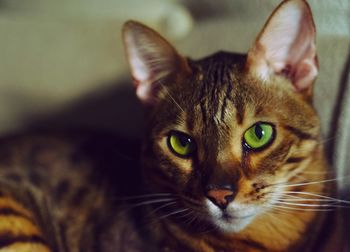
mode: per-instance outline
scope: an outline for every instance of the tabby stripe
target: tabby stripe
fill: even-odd
[[[287,166],[286,172],[287,171],[289,171],[287,172],[292,171],[298,168],[299,166],[299,164],[295,163],[296,164],[290,163],[294,165],[290,165],[286,164],[285,166]]]
[[[235,105],[236,109],[236,118],[237,124],[242,125],[244,116],[244,107],[242,103],[238,102],[237,101]]]
[[[205,107],[205,100],[203,98],[205,93],[206,87],[205,83],[202,80],[202,85],[201,87],[199,99],[200,99],[200,107],[202,115],[203,123],[206,124],[207,118]]]
[[[240,96],[237,95],[233,101],[234,104],[236,109],[236,120],[239,125],[241,125],[243,122],[244,117],[245,109],[244,105],[245,103]]]
[[[232,80],[228,80],[228,83],[225,97],[223,103],[221,111],[221,120],[224,121],[225,116],[225,112],[227,104],[227,99],[232,99],[231,97],[231,93],[233,88],[233,84]]]
[[[283,126],[284,128],[285,129],[289,131],[293,134],[300,138],[301,139],[316,139],[316,137],[306,132],[301,131],[301,130],[291,126],[285,125],[287,126]]]
[[[300,182],[300,175],[302,175],[302,173],[300,172],[293,175],[293,176],[288,179],[288,182],[292,184],[293,183],[301,183],[305,182],[305,183],[309,181],[304,181]],[[301,185],[297,186],[290,186],[288,189],[288,191],[299,192],[304,192],[306,189],[308,185]]]
[[[289,152],[289,151],[292,146],[292,142],[287,140],[285,140],[278,144],[278,146],[276,146],[274,150],[273,150],[259,162],[261,162],[261,164],[269,164],[265,167],[263,167],[261,168],[267,171],[274,172],[278,169],[278,166],[274,165],[270,165],[271,163],[270,159],[271,160],[273,160],[273,163],[280,162],[284,161]]]
[[[220,79],[218,84],[217,82],[217,89],[216,87],[217,92],[221,94],[223,89],[224,89],[224,85],[228,86],[223,96],[224,96],[222,102],[218,101],[221,99],[218,97],[216,97],[216,100],[219,102],[216,114],[218,114],[220,110],[220,116],[220,120],[223,121],[223,115],[224,107],[226,107],[226,105],[227,101],[226,101],[228,93],[229,87],[229,83],[228,79],[227,68],[225,64],[221,64],[223,65],[220,65],[218,70],[221,78]],[[221,109],[220,109],[220,105],[221,105]]]
[[[287,163],[298,163],[306,159],[308,157],[291,157],[287,159],[286,162]]]
[[[0,216],[4,215],[7,216],[16,216],[24,218],[30,221],[32,221],[32,219],[28,216],[23,213],[13,209],[14,208],[7,207],[3,207],[5,208],[0,208]]]
[[[29,217],[33,216],[32,215],[30,211],[29,211],[16,201],[11,198],[0,198],[0,208],[11,208],[15,211],[19,213],[22,213],[22,215]]]
[[[66,234],[67,227],[65,225],[63,221],[59,226],[59,230],[60,236],[62,240],[62,246],[65,252],[66,250],[66,252],[70,251],[68,247],[68,244]]]
[[[47,246],[47,244],[45,240],[41,237],[36,235],[28,236],[14,236],[10,233],[0,234],[0,249],[11,245],[17,243],[39,243],[44,245]]]
[[[94,223],[94,225],[90,227],[89,231],[86,230],[81,236],[79,243],[79,252],[84,252],[88,250],[89,248],[94,250],[92,251],[97,252],[103,251],[101,249],[102,243],[100,242],[101,238],[100,237],[111,223],[108,219],[104,221],[106,222],[101,221],[100,214],[98,211],[92,211],[89,215],[87,219],[86,223]],[[90,236],[90,238],[87,244],[86,237]]]

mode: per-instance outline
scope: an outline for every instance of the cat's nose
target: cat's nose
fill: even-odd
[[[206,195],[209,200],[220,208],[223,209],[225,209],[228,205],[229,203],[233,201],[235,194],[233,190],[226,188],[216,188],[208,190]]]

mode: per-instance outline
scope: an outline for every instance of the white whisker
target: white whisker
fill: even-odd
[[[188,219],[187,223],[185,223],[189,226],[190,225],[198,219],[198,217],[194,214],[193,214],[191,219]],[[193,211],[189,212],[192,213],[192,212]]]
[[[184,113],[185,113],[184,109],[182,109],[182,108],[170,93],[167,87],[160,81],[159,82],[160,84],[164,89],[167,94],[177,107]]]
[[[129,210],[130,209],[136,207],[145,205],[149,205],[157,203],[167,202],[174,201],[174,199],[170,198],[166,198],[164,199],[160,199],[150,200],[134,204],[128,205],[127,205]]]
[[[335,137],[334,135],[333,137],[325,138],[326,139],[322,139],[317,143],[319,144],[323,144],[328,142],[336,138]]]
[[[320,198],[322,199],[316,198],[308,198],[300,197],[293,195],[284,194],[283,197],[278,198],[280,199],[293,202],[294,201],[309,201],[326,202],[339,202],[339,199],[326,199]]]
[[[273,208],[278,208],[292,210],[300,211],[304,211],[308,212],[306,211],[322,212],[334,211],[334,209],[309,209],[294,207],[284,206],[278,205],[274,205]]]
[[[159,219],[163,219],[177,214],[187,211],[189,211],[189,209],[187,208],[183,209],[182,209],[175,211],[174,211],[168,214],[160,216],[158,219],[159,221]]]
[[[279,195],[283,194],[284,195],[292,194],[296,194],[312,196],[320,198],[334,200],[340,203],[343,203],[350,204],[350,201],[339,199],[334,198],[327,196],[313,193],[307,192],[300,192],[288,191],[284,191],[284,192],[277,194]]]
[[[303,171],[300,173],[305,174],[314,174],[316,175],[321,174],[319,175],[324,174],[333,174],[336,172],[330,171]]]
[[[350,176],[345,176],[347,177],[343,177],[331,179],[316,181],[301,183],[290,184],[286,184],[279,187],[285,188],[284,187],[304,186],[305,185],[318,184],[331,182],[340,180],[348,178],[350,178]]]
[[[294,203],[286,202],[282,200],[278,200],[276,201],[280,204],[293,206],[297,206],[314,207],[335,207],[338,205],[334,204],[314,204],[298,203]]]
[[[173,195],[170,193],[155,193],[153,194],[136,195],[132,196],[118,197],[115,199],[120,200],[131,200],[136,199],[151,198],[156,197],[154,198],[160,197],[158,198],[162,197],[169,196]]]
[[[198,233],[198,234],[202,234],[200,235],[206,234],[218,229],[218,228],[214,226],[215,227],[209,228],[207,227],[209,226],[204,226],[204,229],[207,229]]]
[[[189,208],[189,212],[186,213],[182,215],[178,216],[178,218],[184,218],[188,216],[193,214],[193,213]]]
[[[176,201],[172,202],[171,202],[160,206],[156,208],[151,211],[150,211],[149,215],[151,216],[152,215],[158,211],[171,205],[173,205],[177,203]]]
[[[308,201],[325,202],[330,202],[341,203],[337,200],[325,199],[307,198],[297,198],[297,199],[295,198],[284,197],[280,198],[280,199],[286,202],[301,202]]]

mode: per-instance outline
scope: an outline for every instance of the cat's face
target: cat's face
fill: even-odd
[[[194,216],[195,220],[218,228],[225,232],[237,232],[241,230],[262,214],[267,212],[280,198],[281,185],[288,181],[292,181],[305,166],[303,160],[315,150],[319,133],[319,122],[311,103],[312,84],[317,72],[317,65],[314,47],[314,29],[309,8],[303,1],[290,1],[280,7],[267,24],[247,56],[227,53],[219,53],[198,61],[189,60],[182,57],[162,38],[152,30],[136,23],[127,23],[124,34],[139,98],[149,104],[150,112],[143,150],[143,170],[146,181],[151,191],[159,193],[170,193],[169,197],[175,200],[161,209],[180,222],[188,216]],[[295,24],[286,24],[285,15],[299,19],[287,21]],[[278,36],[290,37],[281,42],[275,41]],[[294,37],[289,35],[294,31]]]
[[[143,154],[145,175],[154,190],[160,192],[169,192],[192,199],[188,201],[183,199],[183,205],[179,203],[178,208],[188,208],[198,213],[201,218],[209,219],[223,230],[238,231],[247,224],[258,214],[263,212],[278,199],[273,193],[278,193],[279,188],[273,185],[288,181],[299,172],[295,167],[302,158],[314,149],[316,142],[307,140],[318,138],[318,121],[313,108],[282,79],[278,78],[262,85],[261,81],[242,71],[244,59],[228,54],[220,53],[201,61],[191,63],[192,74],[179,79],[177,85],[170,85],[162,95],[158,105],[153,110],[145,137],[145,149]],[[232,59],[239,58],[235,64]],[[196,205],[191,205],[193,199]]]

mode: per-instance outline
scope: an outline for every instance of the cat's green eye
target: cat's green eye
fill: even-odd
[[[249,149],[257,150],[265,147],[273,141],[275,134],[275,130],[272,124],[262,122],[258,122],[248,129],[244,134],[244,136],[243,143],[246,148]]]
[[[191,156],[194,152],[196,148],[196,145],[193,139],[188,135],[184,133],[177,131],[171,131],[168,136],[167,140],[169,149],[176,155],[182,158],[187,158]]]

